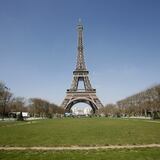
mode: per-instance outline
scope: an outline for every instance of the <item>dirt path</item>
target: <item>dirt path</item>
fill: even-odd
[[[5,150],[9,151],[16,150],[36,150],[34,151],[38,150],[36,151],[40,150],[44,151],[55,150],[55,151],[62,150],[91,150],[106,149],[127,149],[142,148],[149,148],[160,147],[160,144],[147,144],[145,145],[117,145],[101,146],[89,146],[87,147],[83,146],[79,146],[63,147],[0,147],[0,150]]]

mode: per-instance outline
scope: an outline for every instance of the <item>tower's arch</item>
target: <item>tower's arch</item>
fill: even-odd
[[[87,98],[77,98],[75,99],[70,101],[66,106],[65,110],[69,112],[70,112],[71,108],[76,104],[82,102],[88,104],[92,109],[94,114],[98,108],[97,107],[95,103],[91,100]]]

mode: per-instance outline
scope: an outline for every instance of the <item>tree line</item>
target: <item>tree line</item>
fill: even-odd
[[[119,101],[115,104],[108,104],[104,107],[100,109],[95,113],[98,115],[102,115],[108,117],[108,116],[117,117],[122,117],[139,116],[152,117],[153,119],[158,118],[160,118],[160,84],[155,86],[154,86],[138,93],[128,97]],[[28,112],[31,117],[46,117],[51,118],[56,115],[60,115],[64,114],[65,110],[57,105],[46,100],[39,98],[31,98],[26,100],[24,97],[16,97],[11,93],[9,88],[2,82],[0,82],[0,116],[3,120],[5,116],[6,117],[10,117],[14,115],[12,114],[17,112],[21,113],[24,112]]]
[[[139,116],[152,117],[153,119],[158,118],[160,118],[160,84],[159,84],[138,93],[128,97],[119,101],[115,104],[108,104],[103,108],[99,110],[100,115],[101,114],[103,114],[106,116],[114,116],[119,117],[124,116],[122,117],[131,116]]]
[[[16,116],[16,114],[13,114],[18,112],[20,113],[24,112],[28,112],[31,117],[46,117],[51,118],[56,115],[59,115],[64,113],[64,109],[53,103],[50,103],[49,101],[39,98],[34,98],[26,99],[23,97],[15,97],[8,87],[2,82],[0,82],[0,116],[3,120],[5,117],[9,117]]]

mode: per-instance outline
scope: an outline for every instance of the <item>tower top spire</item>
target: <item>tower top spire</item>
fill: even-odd
[[[78,24],[81,25],[82,25],[82,19],[80,17],[78,20]]]
[[[79,17],[79,22],[77,26],[78,32],[78,48],[77,46],[78,51],[77,58],[76,71],[86,71],[86,68],[84,59],[83,44],[83,27],[81,19]]]
[[[78,21],[80,24],[82,20],[81,19],[80,17],[78,20]]]

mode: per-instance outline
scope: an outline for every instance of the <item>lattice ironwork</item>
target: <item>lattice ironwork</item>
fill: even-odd
[[[63,101],[61,105],[64,108],[69,111],[73,105],[77,103],[82,102],[89,104],[92,108],[94,112],[103,106],[101,102],[96,95],[96,89],[93,89],[90,82],[89,77],[89,72],[86,67],[84,58],[83,43],[83,26],[80,22],[77,27],[78,31],[78,44],[77,51],[78,49],[77,58],[76,68],[73,72],[73,78],[72,83],[70,89],[67,90],[65,99]],[[81,90],[77,88],[80,81],[83,81],[84,85],[84,89]]]

